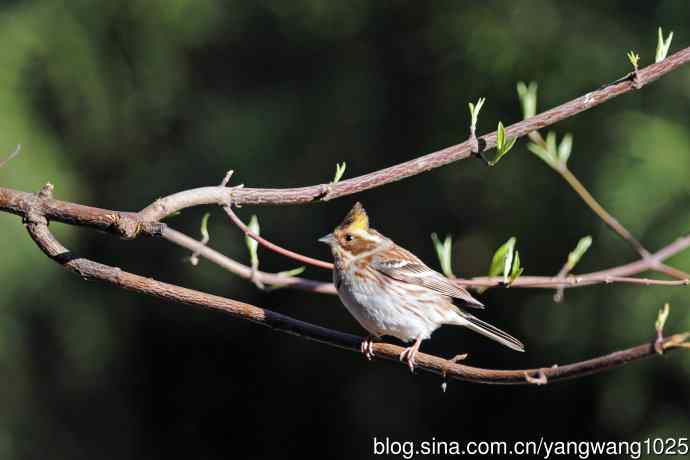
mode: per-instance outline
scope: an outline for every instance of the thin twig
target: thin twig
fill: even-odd
[[[166,226],[161,233],[161,237],[172,243],[191,251],[195,252],[218,266],[247,280],[251,280],[252,271],[250,267],[234,260],[207,246],[200,245],[198,241],[178,231]],[[288,276],[275,273],[269,273],[257,270],[254,277],[265,285],[276,285],[318,293],[329,294],[336,294],[335,286],[331,283],[321,282],[293,276]]]
[[[206,213],[202,219],[201,230],[202,238],[199,242],[200,246],[207,246],[210,240],[210,234],[207,229],[207,224],[210,214]],[[198,250],[194,250],[191,255],[188,259],[193,266],[197,266],[199,262],[199,254]]]
[[[7,163],[17,156],[18,156],[21,150],[21,146],[22,145],[18,144],[13,152],[10,153],[4,160],[0,161],[0,168],[4,167]]]
[[[35,207],[24,216],[29,234],[43,252],[53,260],[85,279],[100,280],[128,290],[188,305],[224,311],[234,317],[337,347],[359,352],[363,338],[315,325],[245,303],[165,283],[137,275],[80,257],[72,253],[59,243],[48,229],[47,220],[40,211],[41,207]],[[652,342],[585,361],[557,367],[516,370],[501,370],[485,369],[463,365],[436,356],[420,353],[416,355],[416,369],[464,381],[491,384],[513,384],[520,385],[531,384],[526,376],[539,375],[547,383],[576,378],[613,369],[629,362],[657,355]],[[398,363],[402,347],[386,343],[374,343],[373,348],[375,357]],[[664,339],[662,343],[664,350],[687,348],[687,335],[678,334]]]
[[[223,208],[232,222],[236,225],[248,236],[258,242],[258,243],[274,252],[303,263],[330,270],[333,270],[333,264],[317,259],[302,255],[279,246],[252,232],[237,216],[231,208],[231,206],[223,206]]]
[[[591,194],[587,189],[567,167],[555,168],[564,179],[599,218],[616,233],[633,247],[638,254],[644,259],[649,259],[651,256],[650,252],[614,217],[604,209],[601,205]],[[649,266],[654,270],[668,275],[682,281],[687,281],[690,275],[682,271],[660,263],[654,263]]]
[[[591,194],[587,189],[567,167],[563,167],[555,169],[563,178],[602,221],[634,248],[642,258],[650,257],[650,253],[620,222],[604,209],[601,205]]]

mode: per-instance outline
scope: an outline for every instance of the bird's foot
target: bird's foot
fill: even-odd
[[[373,345],[373,338],[372,336],[368,336],[361,344],[360,349],[363,355],[370,361],[371,361],[374,356]]]
[[[421,344],[422,339],[420,336],[415,342],[412,346],[406,348],[400,353],[399,358],[401,362],[406,362],[411,372],[414,373],[415,364],[416,364],[415,358]]]

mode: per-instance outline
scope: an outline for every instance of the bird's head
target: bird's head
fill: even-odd
[[[357,202],[349,212],[339,226],[337,226],[333,232],[319,239],[319,241],[330,245],[335,253],[342,251],[355,255],[373,249],[382,239],[378,233],[370,228],[368,216],[361,203]]]

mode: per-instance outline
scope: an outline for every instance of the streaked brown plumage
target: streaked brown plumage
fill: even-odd
[[[524,351],[522,343],[508,334],[466,312],[462,308],[483,308],[483,304],[471,296],[467,290],[457,285],[441,274],[431,269],[413,254],[369,226],[368,216],[360,203],[356,204],[335,231],[319,240],[330,245],[334,259],[334,282],[341,300],[350,312],[372,337],[378,338],[384,335],[390,335],[406,342],[416,341],[400,355],[414,370],[414,359],[422,340],[429,338],[435,329],[445,324],[465,326],[515,350]],[[372,355],[371,338],[363,343],[362,350],[369,359]]]

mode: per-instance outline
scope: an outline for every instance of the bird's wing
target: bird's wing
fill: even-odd
[[[473,297],[466,289],[455,284],[444,276],[430,268],[410,252],[399,247],[390,250],[373,255],[371,264],[372,268],[389,277],[396,280],[425,287],[447,296],[461,300],[464,306],[479,308],[483,308],[483,304]]]

